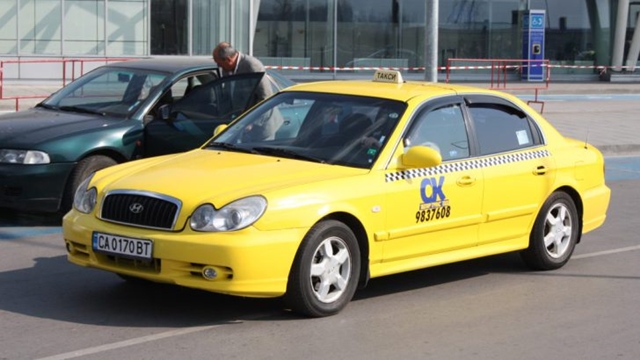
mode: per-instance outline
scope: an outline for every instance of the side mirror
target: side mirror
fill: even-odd
[[[402,155],[401,159],[401,163],[404,167],[411,168],[426,168],[436,166],[442,164],[442,158],[440,153],[436,150],[432,148],[425,146],[412,146]]]
[[[216,136],[225,130],[228,126],[227,124],[220,124],[222,125],[218,125],[214,130],[214,131],[213,135]]]

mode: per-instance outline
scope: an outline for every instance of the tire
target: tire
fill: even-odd
[[[81,160],[72,171],[67,183],[61,202],[60,211],[63,214],[71,210],[76,189],[77,189],[81,182],[94,172],[116,164],[118,163],[108,156],[100,155],[94,155]]]
[[[351,229],[341,222],[333,220],[327,220],[314,225],[304,238],[296,256],[290,273],[287,291],[285,299],[289,307],[294,311],[310,317],[323,317],[338,313],[347,305],[352,298],[357,287],[360,273],[360,251],[357,240]]]
[[[551,270],[560,268],[568,262],[574,250],[581,232],[580,220],[573,200],[566,193],[555,192],[544,203],[537,217],[530,235],[530,242],[529,247],[521,252],[521,257],[528,266],[535,270]]]

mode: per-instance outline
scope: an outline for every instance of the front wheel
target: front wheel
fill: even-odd
[[[552,270],[564,266],[572,255],[580,234],[579,218],[576,207],[570,196],[565,193],[558,192],[551,195],[545,202],[537,217],[530,236],[530,243],[528,248],[521,252],[521,256],[527,265],[536,270]]]
[[[342,310],[352,298],[356,289],[360,273],[360,250],[355,236],[349,227],[339,221],[327,220],[314,225],[303,240],[290,273],[286,298],[288,305],[295,311],[311,317],[321,317],[335,314]]]

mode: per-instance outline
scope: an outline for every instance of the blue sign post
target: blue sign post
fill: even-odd
[[[545,10],[528,10],[523,13],[523,59],[529,60],[523,63],[522,80],[531,81],[544,81],[546,69],[543,67],[545,35]]]

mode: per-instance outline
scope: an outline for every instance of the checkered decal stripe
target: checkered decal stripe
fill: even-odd
[[[535,151],[523,152],[479,159],[444,164],[431,168],[412,169],[394,173],[386,174],[386,182],[390,182],[445,174],[453,172],[462,171],[471,169],[484,168],[512,163],[546,157],[550,155],[549,150],[537,150]]]

